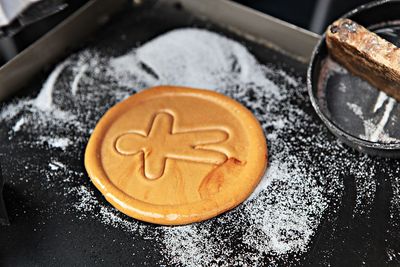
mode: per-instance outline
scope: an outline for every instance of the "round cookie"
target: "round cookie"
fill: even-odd
[[[134,95],[112,107],[100,120],[92,133],[85,152],[85,167],[92,181],[111,204],[124,213],[139,220],[160,224],[175,225],[191,223],[208,219],[235,207],[245,200],[252,192],[259,182],[267,165],[267,149],[265,137],[258,122],[251,112],[234,100],[221,94],[206,90],[167,86],[161,86],[148,89]]]

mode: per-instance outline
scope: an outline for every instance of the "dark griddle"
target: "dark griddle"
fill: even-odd
[[[42,170],[48,168],[48,163],[54,157],[68,163],[71,168],[84,173],[83,159],[84,146],[77,150],[79,154],[63,153],[58,149],[33,148],[22,146],[23,135],[8,141],[9,125],[0,125],[0,150],[1,164],[6,182],[4,196],[12,226],[0,227],[0,259],[3,266],[112,265],[158,265],[163,262],[157,244],[150,240],[141,239],[139,234],[134,240],[121,229],[105,225],[98,220],[89,216],[82,218],[80,213],[65,210],[66,200],[62,193],[57,191],[58,187],[46,190],[34,178],[45,175]],[[377,165],[383,169],[375,178],[379,181],[375,199],[370,212],[352,218],[356,194],[354,178],[350,176],[344,176],[345,192],[342,198],[333,200],[316,235],[313,239],[309,251],[302,256],[292,255],[282,264],[303,265],[323,265],[329,263],[339,266],[352,264],[359,265],[363,262],[371,266],[387,261],[386,247],[389,244],[400,252],[400,229],[388,224],[390,202],[393,193],[390,180],[385,174],[385,169],[395,165],[394,160],[376,159]],[[307,66],[262,46],[245,40],[223,29],[204,21],[195,18],[177,5],[172,8],[148,8],[139,10],[129,9],[118,15],[104,28],[85,45],[93,45],[112,55],[121,54],[150,39],[172,29],[191,26],[211,29],[241,42],[264,64],[278,64],[286,71],[300,77],[305,77]],[[34,96],[39,92],[42,83],[50,72],[46,70],[17,96]],[[318,120],[305,96],[304,110]],[[81,184],[92,187],[87,176],[83,176]],[[126,35],[126,42],[119,41],[122,34]],[[266,261],[273,259],[273,255],[266,255]],[[390,262],[400,264],[399,257]],[[20,179],[31,181],[12,183]],[[96,189],[97,198],[102,199]],[[327,134],[328,138],[335,139]]]

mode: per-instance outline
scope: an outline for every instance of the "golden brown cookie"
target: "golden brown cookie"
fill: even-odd
[[[251,112],[234,100],[218,93],[206,90],[167,86],[162,86],[145,90],[132,96],[111,108],[99,121],[90,138],[85,152],[85,166],[92,181],[111,204],[124,213],[139,220],[160,224],[177,225],[200,221],[213,217],[237,206],[251,194],[263,175],[267,164],[267,152],[266,141],[261,127]]]

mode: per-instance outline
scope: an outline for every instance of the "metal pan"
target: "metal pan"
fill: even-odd
[[[348,145],[364,153],[379,156],[400,158],[400,104],[385,95],[361,79],[352,75],[339,65],[329,58],[324,34],[314,50],[308,70],[307,80],[308,90],[312,104],[317,114],[335,136]],[[398,46],[400,27],[400,0],[390,1],[385,0],[366,4],[350,12],[343,16],[351,19],[375,32],[384,38]]]

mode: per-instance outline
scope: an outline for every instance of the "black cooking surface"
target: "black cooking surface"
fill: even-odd
[[[11,226],[0,226],[0,258],[3,266],[62,265],[156,265],[165,264],[159,248],[160,244],[153,242],[151,238],[144,238],[160,234],[158,230],[159,226],[154,225],[148,232],[137,234],[134,240],[123,229],[105,224],[97,218],[66,208],[71,200],[63,195],[64,187],[82,185],[92,187],[88,177],[78,173],[85,173],[83,163],[84,150],[88,135],[79,140],[74,148],[65,152],[44,146],[27,146],[23,139],[27,138],[22,131],[9,141],[8,132],[12,126],[2,122],[0,126],[0,157],[3,175],[6,180],[4,195]],[[336,176],[344,183],[344,189],[340,197],[332,197],[316,234],[313,238],[306,253],[291,253],[284,259],[274,260],[274,255],[265,255],[265,264],[272,263],[284,265],[324,265],[329,264],[337,266],[366,264],[372,266],[387,264],[400,264],[400,231],[399,220],[399,212],[393,212],[392,202],[395,191],[392,182],[399,175],[399,163],[395,160],[377,158],[368,161],[377,171],[374,177],[364,177],[376,181],[374,200],[361,212],[355,211],[357,194],[355,179],[351,169],[344,168]],[[276,65],[295,76],[305,77],[307,67],[285,56],[260,45],[245,40],[206,21],[197,19],[177,6],[169,9],[165,8],[161,11],[156,9],[126,10],[112,21],[85,45],[94,46],[106,53],[117,55],[172,29],[190,26],[210,29],[241,42],[255,55],[260,62],[269,65]],[[54,158],[68,163],[69,168],[58,172],[56,176],[46,177],[52,181],[52,186],[45,188],[38,178],[45,176],[49,161]],[[19,97],[35,97],[49,73],[48,69],[20,93]],[[320,124],[309,103],[305,89],[298,98],[294,93],[292,101],[300,103],[304,108],[304,112],[311,115]],[[344,153],[360,159],[365,156],[343,146]],[[320,154],[323,149],[310,144],[305,149],[311,153]],[[334,143],[336,139],[321,125],[324,138]],[[99,114],[103,113],[108,107],[107,103],[99,103]],[[76,175],[74,180],[65,182],[62,177]],[[106,203],[99,192],[95,189],[97,199]],[[287,138],[296,137],[298,133],[290,132]],[[118,41],[122,34],[126,36],[126,41],[122,42]],[[88,123],[94,124],[93,118],[88,118]],[[329,157],[329,151],[325,151],[325,157]],[[305,78],[299,82],[304,86]],[[74,175],[69,170],[77,170]],[[134,220],[125,216],[127,220]],[[12,97],[9,102],[15,101]],[[304,131],[308,130],[305,124]]]

